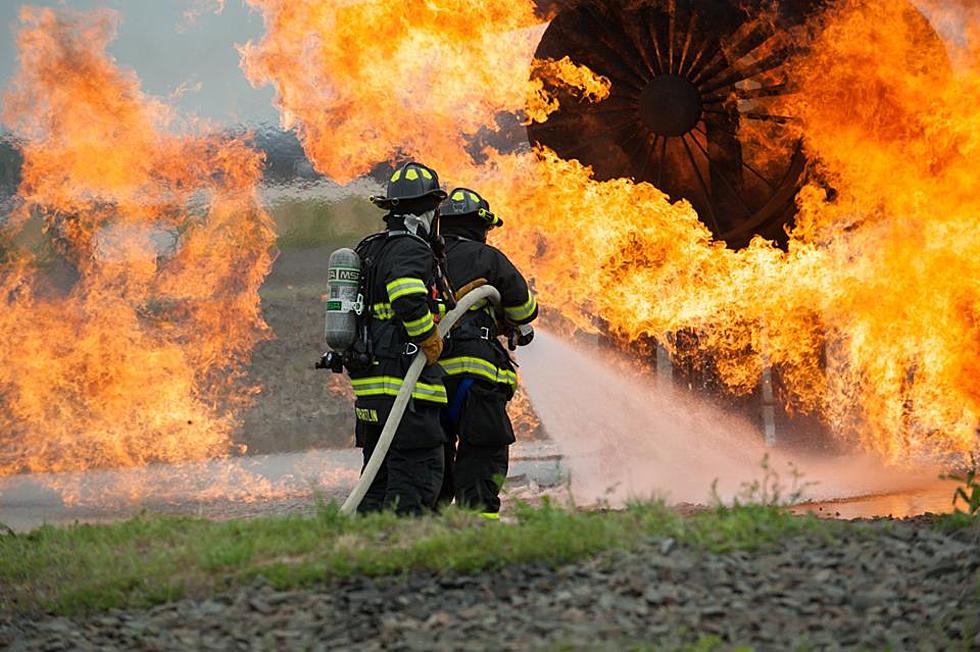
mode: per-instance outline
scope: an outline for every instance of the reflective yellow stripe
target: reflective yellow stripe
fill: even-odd
[[[505,307],[504,312],[508,319],[516,322],[524,320],[530,317],[534,312],[537,306],[535,298],[529,291],[527,301],[520,306],[514,307]]]
[[[390,301],[393,302],[397,299],[404,296],[418,293],[427,294],[427,289],[422,280],[415,278],[398,278],[388,283],[386,287]]]
[[[431,314],[427,313],[424,316],[416,320],[403,322],[409,336],[414,337],[421,335],[433,327],[434,322]]]
[[[361,397],[382,396],[396,396],[403,385],[403,379],[397,377],[383,376],[352,379],[352,384],[355,396]],[[422,400],[444,404],[448,403],[445,387],[441,385],[436,385],[418,382],[412,393],[412,397]]]
[[[501,369],[489,362],[480,358],[467,356],[447,358],[438,362],[447,375],[456,375],[467,374],[479,376],[492,382],[516,386],[517,379],[516,374],[512,371]]]
[[[380,303],[372,305],[371,309],[372,315],[379,320],[385,320],[393,318],[395,314],[390,303]]]
[[[477,515],[482,518],[490,520],[499,520],[500,518],[499,513],[482,512]]]

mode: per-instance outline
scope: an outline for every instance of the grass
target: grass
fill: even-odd
[[[635,503],[621,512],[573,512],[547,503],[539,507],[519,506],[515,524],[487,522],[459,510],[420,519],[399,519],[389,513],[348,519],[333,505],[321,505],[313,516],[282,516],[230,521],[212,521],[196,518],[147,515],[107,525],[44,526],[26,534],[0,536],[0,610],[21,613],[51,612],[68,616],[114,608],[141,608],[181,598],[212,595],[253,581],[260,576],[277,589],[299,588],[353,575],[384,576],[414,572],[466,573],[530,562],[557,565],[613,549],[634,549],[652,539],[669,538],[711,551],[752,549],[801,532],[831,535],[839,523],[795,516],[772,506],[748,506],[713,510],[682,517],[657,503]]]
[[[339,242],[355,243],[367,234],[381,229],[383,225],[381,218],[384,213],[364,199],[358,197],[335,201],[319,201],[307,199],[281,201],[267,207],[269,214],[273,219],[278,237],[277,244],[281,249],[296,249],[313,248]]]
[[[937,530],[948,533],[973,526],[980,522],[980,465],[974,455],[970,454],[970,466],[958,472],[942,475],[941,479],[957,481],[959,485],[955,487],[952,500],[953,512],[938,516],[935,526]]]
[[[274,223],[277,239],[277,246],[281,249],[303,249],[343,243],[352,246],[365,236],[383,228],[382,212],[364,198],[351,197],[342,200],[290,199],[270,203],[266,208]],[[15,242],[0,229],[0,262],[6,259],[7,253],[16,249],[30,251],[44,263],[56,255],[49,236],[43,232],[41,218],[33,218],[19,233]],[[0,227],[7,217],[0,215]]]

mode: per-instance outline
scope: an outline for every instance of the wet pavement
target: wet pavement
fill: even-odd
[[[937,479],[933,485],[901,492],[862,496],[834,501],[807,503],[794,508],[797,513],[813,513],[821,517],[845,519],[874,518],[883,517],[904,518],[926,514],[941,514],[953,511],[953,498],[957,483]]]
[[[332,450],[326,449],[295,453],[234,457],[204,462],[55,474],[29,474],[0,478],[0,523],[18,531],[26,531],[47,523],[98,522],[127,518],[145,510],[157,513],[194,515],[212,518],[234,518],[312,509],[315,499],[343,501],[358,477],[361,460],[360,451],[354,449]],[[553,445],[530,443],[514,446],[508,481],[511,487],[555,487],[561,483],[559,455]]]
[[[26,531],[46,523],[101,522],[130,517],[143,511],[200,516],[210,518],[232,518],[311,510],[315,499],[343,501],[357,479],[360,463],[360,451],[347,449],[239,457],[175,465],[151,465],[143,468],[111,469],[74,473],[21,475],[0,479],[0,523],[18,531]],[[902,518],[927,513],[951,512],[955,483],[937,480],[897,491],[853,493],[843,498],[821,496],[819,501],[798,505],[794,511],[841,519],[888,517]],[[515,445],[507,487],[527,498],[543,492],[561,491],[568,478],[568,465],[553,442],[540,442]]]

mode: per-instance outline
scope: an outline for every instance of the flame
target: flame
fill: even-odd
[[[532,2],[491,3],[478,0],[372,1],[326,4],[308,1],[249,0],[264,13],[268,33],[262,41],[243,48],[243,65],[253,83],[274,83],[285,126],[298,125],[307,153],[321,171],[345,182],[379,163],[413,155],[434,165],[449,185],[472,185],[488,196],[499,214],[512,217],[496,238],[516,263],[533,277],[541,302],[581,330],[596,332],[599,321],[618,339],[656,338],[676,354],[710,360],[733,393],[751,391],[767,364],[781,370],[784,401],[791,410],[819,411],[837,434],[893,460],[932,458],[974,450],[980,407],[980,275],[978,216],[980,183],[975,164],[980,131],[980,50],[976,49],[977,16],[956,15],[969,42],[951,73],[941,52],[923,45],[933,36],[925,22],[901,2],[842,0],[806,28],[781,37],[809,42],[791,68],[800,92],[785,99],[814,166],[813,180],[799,195],[800,214],[785,251],[759,238],[739,252],[714,241],[687,202],[672,203],[657,188],[623,179],[597,183],[587,168],[546,151],[507,153],[485,150],[479,164],[467,152],[468,138],[482,128],[492,128],[500,111],[521,112],[542,88],[535,73],[555,62],[530,62],[536,36]],[[603,82],[580,68],[569,79],[591,100],[601,101]],[[530,102],[548,113],[554,100]],[[673,346],[679,334],[687,334],[688,347]],[[771,133],[745,134],[763,142]]]
[[[526,392],[519,386],[513,398],[507,405],[507,411],[518,439],[523,440],[539,437],[541,433],[541,423]]]
[[[256,195],[262,158],[242,141],[208,134],[206,125],[191,125],[182,134],[168,105],[141,93],[135,73],[118,67],[104,49],[115,34],[117,15],[104,9],[85,14],[63,10],[23,8],[17,42],[21,65],[4,100],[3,123],[24,141],[24,166],[18,207],[3,230],[14,246],[0,272],[0,433],[0,476],[21,471],[65,471],[104,465],[141,465],[153,460],[182,461],[229,454],[236,413],[252,391],[239,382],[253,345],[270,335],[260,313],[257,289],[272,264],[274,236]]]
[[[499,3],[491,0],[380,0],[322,3],[305,1],[249,0],[264,16],[267,34],[261,42],[246,44],[242,49],[244,71],[253,85],[274,84],[284,129],[297,128],[310,159],[319,171],[344,184],[369,172],[373,164],[390,159],[395,152],[425,152],[426,161],[437,168],[452,169],[471,136],[495,125],[494,117],[501,112],[528,112],[526,119],[542,120],[558,106],[548,87],[569,87],[592,99],[604,97],[609,84],[569,60],[538,62],[533,80],[528,82],[528,67],[541,32],[532,1]]]

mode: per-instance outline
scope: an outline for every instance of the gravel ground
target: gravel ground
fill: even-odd
[[[672,649],[703,636],[716,636],[726,644],[750,645],[759,650],[815,649],[980,650],[980,528],[944,535],[930,529],[926,518],[908,522],[875,522],[869,531],[851,527],[834,539],[813,535],[786,540],[777,546],[753,552],[711,554],[666,540],[651,540],[643,549],[630,553],[618,552],[553,569],[542,566],[517,566],[470,576],[417,575],[377,580],[358,578],[309,590],[278,592],[261,582],[207,601],[186,600],[143,611],[117,611],[85,618],[0,618],[0,643],[13,650],[120,649],[168,650],[199,649],[231,650],[332,649],[384,650],[617,649],[642,640]]]

